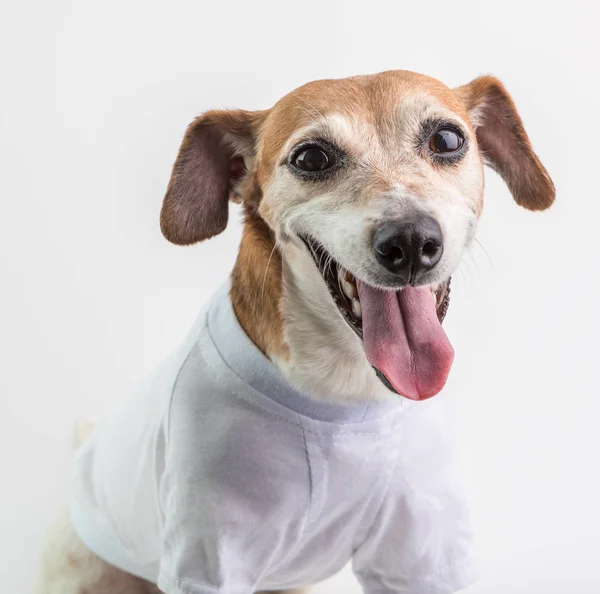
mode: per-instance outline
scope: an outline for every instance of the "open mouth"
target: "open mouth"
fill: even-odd
[[[400,289],[378,289],[356,278],[331,257],[319,243],[307,237],[302,237],[310,252],[341,315],[363,342],[367,358],[386,387],[394,392],[411,399],[422,400],[437,394],[445,384],[453,359],[453,350],[441,326],[449,305],[450,278],[434,291],[428,287],[404,287]]]

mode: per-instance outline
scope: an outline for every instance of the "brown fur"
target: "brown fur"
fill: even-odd
[[[542,210],[550,207],[555,198],[555,188],[546,170],[534,152],[515,105],[502,83],[494,77],[485,76],[476,79],[470,83],[455,90],[465,105],[470,115],[478,120],[480,125],[476,129],[478,143],[487,164],[500,174],[507,184],[516,202],[529,210]]]
[[[233,307],[241,326],[258,348],[266,355],[284,358],[288,356],[287,348],[283,340],[283,324],[280,303],[282,295],[282,264],[280,252],[275,246],[273,233],[263,219],[246,207],[245,223],[238,258],[232,274],[232,282],[231,295]]]
[[[242,193],[248,201],[257,203],[260,197],[252,193],[258,188],[251,184],[237,189],[238,177],[245,171],[245,163],[233,162],[233,157],[244,157],[249,161],[254,153],[256,132],[263,117],[263,112],[233,111],[211,111],[195,119],[187,130],[177,157],[161,211],[161,229],[167,240],[179,245],[188,245],[207,239],[224,231],[228,220],[228,202],[231,194]]]
[[[161,230],[172,243],[186,245],[207,239],[221,232],[227,224],[229,200],[243,201],[245,210],[245,225],[237,263],[233,271],[232,294],[233,307],[243,328],[260,350],[266,355],[286,356],[286,349],[283,342],[281,314],[279,310],[279,298],[281,294],[281,257],[274,245],[274,239],[268,226],[256,213],[261,197],[261,188],[258,182],[254,160],[256,141],[260,125],[268,112],[231,111],[211,111],[198,118],[188,127],[175,164],[161,213]],[[232,158],[240,156],[244,162],[233,164]]]
[[[469,121],[463,104],[453,91],[442,83],[425,75],[404,71],[391,71],[373,75],[311,82],[297,89],[279,101],[267,114],[260,136],[263,143],[258,181],[264,182],[277,164],[277,156],[288,139],[296,130],[308,124],[317,117],[334,113],[339,113],[382,129],[387,126],[386,118],[394,117],[395,112],[394,108],[402,96],[424,91],[439,103]]]

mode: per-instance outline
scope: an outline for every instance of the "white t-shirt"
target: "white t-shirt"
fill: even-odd
[[[444,395],[422,403],[399,402],[349,407],[318,402],[296,391],[258,350],[239,326],[230,302],[228,287],[223,287],[197,321],[187,339],[119,412],[101,423],[75,457],[70,515],[77,534],[92,551],[113,565],[155,583],[167,594],[251,594],[256,591],[292,588],[317,582],[336,574],[350,560],[366,594],[451,594],[469,585],[475,577],[469,521],[454,461]]]

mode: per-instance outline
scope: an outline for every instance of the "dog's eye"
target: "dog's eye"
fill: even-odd
[[[439,128],[431,137],[429,143],[429,147],[432,152],[440,154],[444,154],[453,153],[459,150],[463,146],[464,138],[455,130],[451,128]]]
[[[332,160],[324,150],[316,146],[314,147],[308,147],[302,150],[294,157],[293,162],[294,166],[303,171],[310,172],[318,172],[329,168],[332,164]]]

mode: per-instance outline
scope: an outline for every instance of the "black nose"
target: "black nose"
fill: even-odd
[[[436,220],[428,216],[427,216],[385,224],[376,231],[374,237],[374,251],[377,259],[387,270],[400,277],[406,282],[415,284],[424,273],[430,270],[440,261],[443,251],[443,240],[441,228]]]

